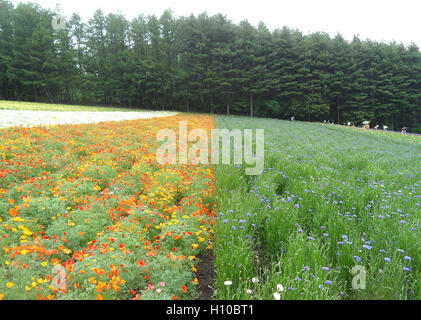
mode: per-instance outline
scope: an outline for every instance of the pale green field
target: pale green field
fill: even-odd
[[[108,107],[96,106],[65,105],[61,104],[40,103],[30,102],[10,101],[0,100],[0,109],[7,110],[21,110],[44,111],[99,111],[97,112],[106,111],[118,111],[122,112],[127,111],[148,110],[147,109],[127,108]]]

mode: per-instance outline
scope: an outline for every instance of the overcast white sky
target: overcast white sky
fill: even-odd
[[[421,0],[401,0],[397,1],[383,0],[274,0],[243,0],[239,1],[223,0],[204,1],[200,0],[61,0],[32,0],[46,8],[55,9],[57,3],[59,3],[64,14],[68,16],[77,11],[86,22],[97,8],[101,8],[104,13],[121,11],[129,19],[133,18],[139,14],[154,14],[158,16],[167,8],[171,8],[176,16],[186,16],[192,13],[196,15],[205,11],[212,15],[220,12],[236,23],[246,18],[252,25],[256,25],[262,20],[269,29],[279,28],[285,25],[293,28],[297,28],[304,33],[319,31],[324,31],[333,36],[339,31],[347,40],[351,40],[354,34],[358,34],[362,39],[370,39],[380,41],[387,41],[395,40],[406,45],[413,42],[421,47]],[[11,0],[15,4],[28,0]]]

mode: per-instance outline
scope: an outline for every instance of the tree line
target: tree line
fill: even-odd
[[[347,41],[339,34],[333,37],[321,32],[305,35],[298,30],[285,27],[271,31],[262,22],[254,27],[246,21],[235,24],[222,14],[175,17],[170,10],[164,11],[160,17],[140,15],[130,21],[121,13],[104,14],[100,9],[85,23],[76,12],[67,18],[63,29],[53,28],[52,23],[55,13],[34,3],[20,3],[15,6],[8,0],[0,0],[0,99],[77,104],[122,106],[185,111],[236,114],[287,119],[292,116],[297,120],[318,121],[329,120],[338,123],[352,122],[358,125],[365,120],[395,129],[407,126],[411,132],[421,132],[421,52],[415,44],[407,46],[395,42],[387,43],[359,39],[356,35],[352,41]]]

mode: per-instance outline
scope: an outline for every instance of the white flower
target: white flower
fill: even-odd
[[[280,293],[281,292],[284,290],[284,287],[280,284],[277,285],[277,289]]]
[[[252,277],[252,282],[254,283],[258,283],[259,282],[258,278],[254,277],[253,279]]]
[[[275,300],[280,300],[281,297],[279,293],[277,292],[276,291],[273,295]]]
[[[227,280],[227,281],[224,282],[224,285],[228,286],[232,285],[232,281]]]
[[[248,289],[245,291],[249,294],[252,294],[252,290]]]

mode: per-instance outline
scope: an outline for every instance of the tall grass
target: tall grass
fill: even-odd
[[[323,124],[240,117],[216,116],[217,128],[260,128],[265,130],[265,170],[261,176],[245,176],[244,166],[215,166],[218,219],[215,230],[216,297],[222,299],[273,299],[276,292],[284,299],[421,299],[421,235],[419,223],[421,216],[421,138],[392,133],[371,131]],[[352,284],[358,274],[352,271],[356,265],[366,270],[365,289],[354,289]],[[223,283],[228,280],[233,282],[228,286]]]

